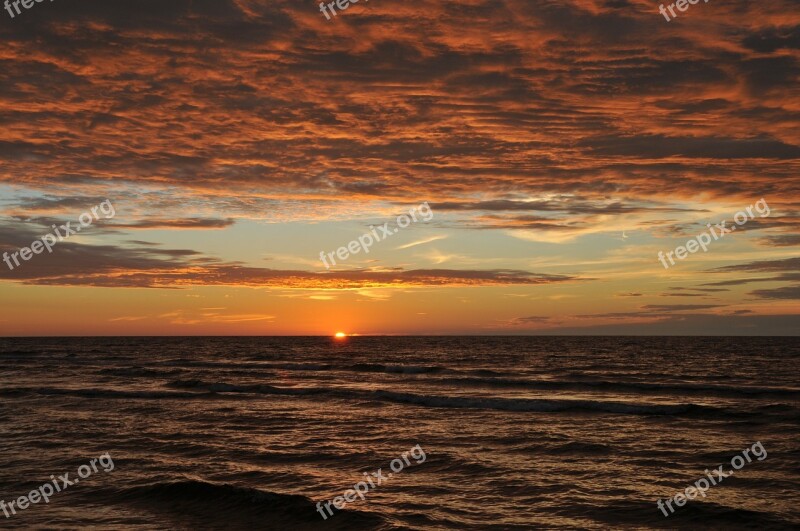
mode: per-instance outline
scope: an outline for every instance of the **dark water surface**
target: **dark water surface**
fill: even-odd
[[[0,469],[0,500],[9,502],[68,472],[73,480],[79,467],[108,452],[115,468],[105,473],[101,468],[49,499],[0,519],[1,528],[42,529],[387,529],[797,529],[800,524],[800,341],[796,338],[595,338],[357,337],[338,342],[327,338],[82,338],[0,339],[0,438],[4,465]],[[768,453],[666,518],[656,505],[701,478],[759,440]],[[425,461],[414,461],[325,521],[315,505],[342,495],[369,472],[389,472],[390,462],[417,445],[424,449]]]

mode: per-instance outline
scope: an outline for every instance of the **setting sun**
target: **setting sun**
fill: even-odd
[[[339,332],[335,333],[335,338],[339,339],[343,339],[347,337],[347,334],[343,332]]]

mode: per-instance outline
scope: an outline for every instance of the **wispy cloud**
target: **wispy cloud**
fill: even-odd
[[[434,236],[420,240],[409,243],[396,247],[396,250],[408,249],[409,248],[444,239],[448,237],[447,235],[438,235]]]

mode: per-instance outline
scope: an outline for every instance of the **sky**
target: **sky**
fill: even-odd
[[[0,252],[0,335],[223,335],[448,334],[796,335],[800,327],[800,14],[794,1],[698,2],[667,22],[655,0],[361,0],[327,19],[316,2],[275,0],[57,1],[0,11]]]

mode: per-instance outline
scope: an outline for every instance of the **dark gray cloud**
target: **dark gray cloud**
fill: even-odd
[[[609,335],[690,336],[796,336],[800,325],[800,316],[793,314],[761,315],[740,314],[729,315],[695,314],[688,316],[684,314],[668,316],[646,323],[641,322],[631,323],[620,322],[611,324],[580,326],[565,326],[540,330],[535,333],[545,335]]]
[[[725,305],[711,304],[663,304],[661,305],[648,305],[642,306],[642,309],[648,312],[668,312],[689,311],[693,311],[720,307]]]
[[[646,158],[660,158],[679,156],[691,158],[730,159],[752,158],[757,159],[800,159],[800,145],[789,144],[770,138],[758,138],[690,137],[669,137],[662,135],[649,135],[647,136],[607,136],[592,138],[583,141],[579,144],[598,154]]]
[[[779,247],[797,246],[800,245],[800,234],[782,234],[784,235],[767,236],[761,240],[765,245]]]
[[[780,272],[785,271],[800,272],[800,256],[791,258],[772,260],[758,261],[715,268],[709,271],[716,272]]]
[[[743,41],[744,46],[761,53],[770,53],[782,49],[800,49],[800,26],[795,26],[791,27],[769,28],[748,35]]]
[[[770,299],[800,300],[800,285],[796,285],[792,286],[788,286],[772,289],[761,289],[750,292],[750,294],[761,298]]]
[[[214,219],[191,217],[193,218],[171,219],[146,219],[132,223],[109,223],[108,228],[113,229],[207,229],[221,229],[232,226],[236,221],[232,219]]]

